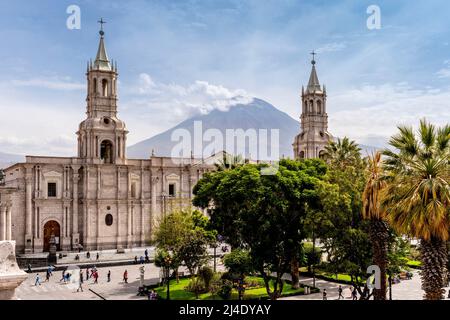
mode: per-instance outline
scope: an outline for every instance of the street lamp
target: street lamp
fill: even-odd
[[[172,262],[171,258],[170,256],[166,256],[164,259],[166,272],[167,290],[166,300],[170,300],[170,266]]]

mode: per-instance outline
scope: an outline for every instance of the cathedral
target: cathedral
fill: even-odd
[[[77,133],[78,151],[77,157],[26,156],[25,163],[18,163],[5,169],[4,186],[0,188],[0,240],[15,240],[17,253],[37,253],[49,251],[51,237],[55,237],[57,250],[75,250],[81,247],[85,250],[97,250],[148,245],[154,227],[160,217],[173,210],[190,206],[193,187],[204,173],[214,169],[214,163],[192,157],[175,159],[152,155],[147,159],[128,159],[126,153],[128,132],[124,122],[118,117],[117,66],[110,63],[105,46],[104,33],[101,29],[98,49],[95,61],[87,64],[87,78],[86,119],[80,123]]]
[[[328,131],[328,116],[326,112],[326,88],[320,85],[315,67],[314,52],[312,52],[313,58],[311,62],[312,68],[306,90],[302,86],[301,101],[302,106],[301,123],[301,133],[295,137],[293,145],[294,155],[295,159],[316,158],[323,158],[326,146],[330,140],[334,140],[332,136]]]
[[[128,159],[126,153],[128,132],[125,124],[118,116],[117,65],[109,60],[105,45],[104,33],[102,28],[95,62],[88,63],[86,75],[87,79],[86,119],[80,123],[77,133],[78,153],[76,157],[26,156],[25,162],[15,164],[5,169],[4,186],[0,187],[0,240],[15,240],[17,253],[40,253],[49,251],[51,238],[55,238],[57,250],[69,251],[78,249],[95,250],[128,248],[148,245],[158,220],[167,213],[191,206],[193,188],[204,173],[215,169],[215,156],[208,159],[158,157],[152,153],[148,159]],[[302,106],[301,131],[293,143],[294,157],[298,159],[322,157],[327,143],[333,138],[327,131],[328,122],[326,110],[326,89],[320,85],[316,71],[313,52],[312,69],[306,90],[302,88],[301,102]]]

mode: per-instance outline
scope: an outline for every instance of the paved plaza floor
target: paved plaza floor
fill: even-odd
[[[41,281],[41,285],[35,286],[36,273],[29,274],[28,279],[20,285],[16,291],[17,298],[23,300],[101,300],[102,298],[108,300],[138,300],[147,299],[147,297],[138,296],[137,293],[140,282],[140,274],[139,269],[141,265],[134,265],[107,267],[102,267],[98,268],[99,277],[98,284],[95,284],[92,278],[84,282],[83,288],[84,292],[77,292],[77,285],[60,281],[63,272],[59,271],[54,272],[49,282],[45,282],[45,272],[40,272]],[[404,280],[397,284],[393,285],[393,300],[422,300],[423,293],[419,274],[417,270],[411,280]],[[319,279],[316,279],[316,285],[321,291],[320,293],[282,298],[279,300],[322,300],[322,291],[327,288],[328,300],[337,300],[339,284]],[[152,263],[144,264],[145,268],[145,279],[144,283],[148,285],[157,283],[159,280],[160,269]],[[349,286],[342,285],[345,300],[351,301],[351,296]],[[313,279],[309,277],[300,277],[300,283],[308,285],[313,285]],[[128,270],[128,283],[124,283],[122,279],[124,270]],[[107,274],[110,269],[111,273],[111,281],[107,283]],[[180,272],[188,273],[186,269],[181,268]],[[218,265],[218,270],[223,270],[223,265]],[[447,296],[449,288],[446,288]],[[82,273],[85,275],[85,268]]]

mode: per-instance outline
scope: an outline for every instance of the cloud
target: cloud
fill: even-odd
[[[25,137],[21,136],[12,136],[12,135],[0,137],[0,150],[6,150],[10,153],[25,155],[53,155],[57,156],[64,155],[76,156],[73,152],[76,150],[76,135],[70,136],[62,134],[46,138],[35,136],[29,136]]]
[[[343,42],[332,42],[334,43],[329,43],[315,50],[317,54],[328,52],[333,52],[340,51],[346,48],[347,46],[347,44]]]
[[[82,90],[86,88],[85,84],[74,82],[71,81],[70,77],[53,77],[51,78],[35,78],[24,80],[12,80],[12,85],[20,87],[33,87],[50,89],[55,90]]]
[[[417,127],[420,118],[425,118],[439,126],[449,124],[450,114],[450,108],[447,107],[450,100],[450,90],[424,89],[417,89],[403,83],[374,86],[363,86],[345,91],[329,97],[328,102],[328,109],[330,130],[333,135],[341,137],[348,136],[360,143],[381,147],[386,146],[389,137],[397,132],[397,125],[406,125]]]
[[[207,82],[198,80],[191,84],[184,86],[177,84],[167,84],[155,82],[149,74],[143,73],[139,77],[137,92],[141,97],[145,97],[147,102],[153,107],[166,109],[166,112],[172,112],[178,117],[187,117],[199,114],[207,114],[213,110],[228,111],[230,107],[240,104],[249,104],[254,99],[244,90],[240,89],[232,90],[220,85],[214,85]]]

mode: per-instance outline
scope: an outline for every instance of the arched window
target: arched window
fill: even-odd
[[[93,93],[96,94],[97,94],[98,90],[97,87],[98,89],[97,84],[97,78],[94,78],[93,81]]]
[[[113,216],[110,214],[106,214],[105,219],[105,223],[107,226],[111,226],[113,223]]]
[[[317,102],[317,114],[322,114],[322,107],[321,102],[319,99]]]
[[[113,162],[113,146],[112,142],[108,140],[103,140],[100,147],[100,156],[102,160],[106,163],[112,164]]]
[[[102,96],[106,96],[104,97],[108,96],[108,81],[105,79],[103,79],[102,82]]]
[[[304,159],[305,157],[305,152],[304,151],[300,151],[299,155],[300,159]]]
[[[309,108],[309,112],[312,113],[313,113],[313,107],[314,103],[313,100],[310,100]]]

